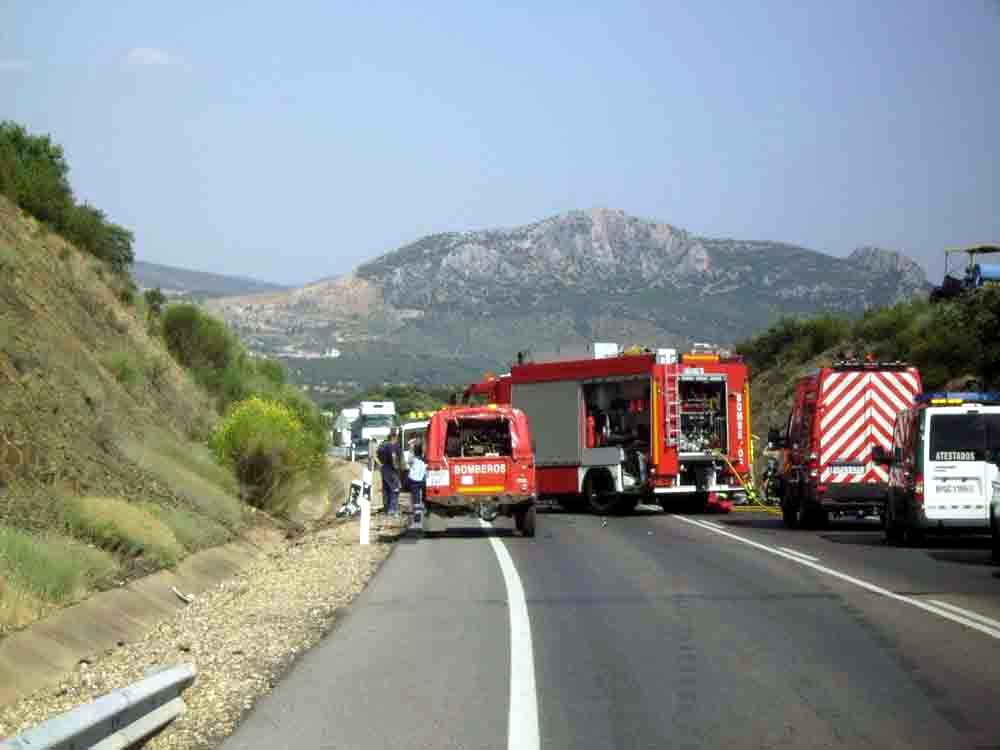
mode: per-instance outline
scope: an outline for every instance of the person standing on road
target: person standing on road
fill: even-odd
[[[413,446],[412,457],[409,469],[409,487],[412,506],[415,517],[423,510],[423,503],[426,473],[426,465],[423,459],[423,447],[418,443]]]
[[[390,433],[389,438],[378,447],[377,456],[380,466],[380,472],[382,480],[383,505],[385,516],[399,517],[399,505],[398,501],[400,489],[398,438],[398,432],[394,429]]]

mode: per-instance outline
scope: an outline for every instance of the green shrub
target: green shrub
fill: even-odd
[[[133,284],[129,283],[119,290],[118,293],[119,300],[126,306],[134,306],[136,301],[135,288]]]
[[[98,582],[109,577],[117,568],[113,558],[105,552],[56,534],[39,535],[0,525],[0,577],[10,580],[19,588],[27,591],[44,600],[57,603],[70,600]]]
[[[244,498],[253,505],[272,509],[271,502],[302,473],[310,470],[324,457],[293,410],[284,404],[254,396],[234,406],[213,432],[211,444],[218,458],[235,471]]]
[[[158,317],[162,314],[164,305],[166,301],[166,297],[160,288],[146,289],[143,294],[148,310],[149,317]]]
[[[164,339],[171,354],[183,366],[193,371],[196,377],[210,381],[234,362],[242,349],[234,335],[228,331],[223,322],[204,312],[194,304],[175,304],[169,306],[164,313],[162,322]]]
[[[63,261],[67,261],[71,256],[71,249],[67,246],[61,246],[59,253],[59,258]]]
[[[144,368],[138,357],[128,352],[120,351],[107,355],[104,360],[105,367],[112,373],[118,382],[127,387],[131,386],[141,381],[144,373]]]
[[[0,247],[0,272],[9,272],[15,269],[17,265],[17,256],[13,249],[6,246]]]
[[[183,555],[184,550],[171,529],[146,509],[118,498],[108,497],[85,497],[68,499],[65,508],[65,516],[68,527],[75,536],[91,540],[103,548],[129,556],[140,556],[164,567],[173,566]]]

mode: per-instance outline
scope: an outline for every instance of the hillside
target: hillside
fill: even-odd
[[[127,278],[111,271],[107,264],[81,251],[0,196],[0,488],[0,635],[90,591],[172,563],[195,549],[225,541],[244,525],[245,511],[237,496],[236,482],[194,438],[204,438],[214,413],[208,398],[168,354],[159,339],[148,336],[145,313],[136,303]]]
[[[592,340],[607,340],[683,346],[699,339],[731,344],[784,314],[823,311],[853,313],[906,298],[928,287],[922,268],[902,254],[865,247],[842,259],[789,244],[702,238],[667,224],[646,221],[612,210],[574,211],[519,228],[431,235],[358,267],[354,273],[281,293],[218,299],[209,303],[256,350],[302,359],[295,366],[308,382],[358,381],[364,385],[393,377],[426,382],[475,377],[488,367],[503,367],[519,349],[542,355],[583,349]]]
[[[169,297],[183,296],[202,299],[206,298],[271,292],[286,289],[283,286],[238,276],[232,276],[191,270],[137,260],[132,267],[132,275],[137,285],[142,289],[159,288]]]
[[[931,304],[927,298],[918,298],[868,312],[859,318],[826,314],[805,319],[782,318],[759,334],[738,343],[737,350],[745,356],[751,368],[754,432],[763,439],[769,427],[783,427],[789,415],[797,378],[819,367],[829,365],[841,354],[868,355],[879,361],[904,361],[918,367],[925,391],[982,389],[995,390],[1000,388],[1000,350],[988,344],[995,342],[1000,325],[1000,289],[982,289],[947,302]]]

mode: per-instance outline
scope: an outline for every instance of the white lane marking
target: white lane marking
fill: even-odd
[[[673,515],[675,519],[707,530],[772,554],[792,561],[884,597],[906,603],[1000,640],[1000,628],[991,627],[963,615],[918,599],[896,593],[866,581],[791,554],[732,533],[709,526],[700,521],[679,516]]]
[[[818,562],[819,558],[814,557],[798,551],[794,549],[785,547],[779,547],[778,549],[782,550],[787,553],[795,555],[811,562]]]
[[[982,623],[985,625],[1000,629],[1000,621],[988,617],[973,611],[965,609],[943,601],[937,600],[928,600],[932,603]]]
[[[724,527],[716,523],[708,521],[700,521],[705,525],[710,526],[713,528],[720,530],[724,529]]]
[[[538,750],[540,743],[532,639],[526,599],[519,575],[507,549],[499,539],[490,535],[489,540],[496,556],[502,573],[507,593],[510,624],[510,688],[508,730],[508,750]],[[480,524],[485,528],[494,528],[491,523],[480,520]]]

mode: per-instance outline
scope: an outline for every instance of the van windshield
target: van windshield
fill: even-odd
[[[508,418],[498,419],[452,419],[448,421],[446,438],[445,455],[452,458],[512,456],[512,430]]]
[[[969,414],[943,414],[931,415],[930,426],[930,459],[934,461],[989,461],[995,463],[1000,461],[1000,414]]]

